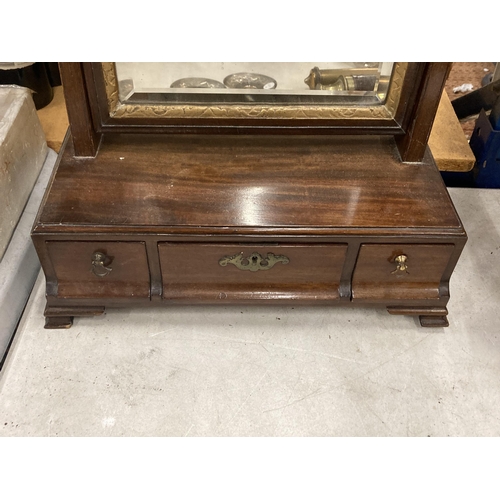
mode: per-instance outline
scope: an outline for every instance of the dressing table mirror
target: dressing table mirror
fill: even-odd
[[[421,326],[446,326],[450,279],[467,237],[426,143],[450,67],[449,63],[119,63],[62,63],[60,67],[70,125],[48,189],[33,227],[32,236],[46,279],[46,328],[68,328],[76,316],[102,315],[107,308],[164,306],[186,304],[276,304],[380,307],[392,314],[419,316]]]

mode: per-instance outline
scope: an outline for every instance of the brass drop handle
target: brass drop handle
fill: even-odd
[[[406,255],[402,254],[397,256],[394,260],[397,266],[397,268],[390,274],[403,273],[409,274],[408,270],[407,261],[408,259]]]
[[[112,268],[108,266],[105,266],[105,263],[108,258],[106,255],[101,252],[94,252],[92,256],[92,270],[93,274],[101,278],[107,276],[112,270]]]

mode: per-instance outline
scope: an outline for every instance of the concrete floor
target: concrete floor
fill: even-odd
[[[0,378],[0,436],[500,436],[500,274],[500,191],[490,190],[449,189],[469,236],[469,240],[451,281],[451,299],[448,305],[450,328],[422,329],[413,318],[392,316],[381,310],[364,309],[267,307],[200,307],[110,311],[101,318],[77,318],[71,330],[44,330],[44,276],[37,281]]]

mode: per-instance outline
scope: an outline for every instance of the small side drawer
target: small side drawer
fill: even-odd
[[[112,242],[94,241],[90,242],[60,241],[47,241],[46,244],[58,283],[58,297],[73,298],[102,298],[106,297],[115,298],[150,298],[150,277],[145,244],[141,242]]]
[[[439,286],[454,249],[454,244],[438,244],[434,245],[420,244],[405,244],[401,245],[389,244],[366,244],[361,245],[352,280],[352,300],[380,300],[435,299],[439,298]]]
[[[290,244],[268,245],[230,244],[160,243],[159,250],[163,287],[163,298],[168,299],[192,299],[204,302],[214,302],[237,300],[300,299],[309,300],[334,300],[339,298],[339,286],[347,245],[343,244]]]

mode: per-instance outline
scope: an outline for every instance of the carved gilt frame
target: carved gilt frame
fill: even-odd
[[[122,120],[135,119],[241,119],[308,120],[353,120],[360,119],[370,121],[393,120],[400,103],[402,87],[408,67],[408,63],[395,63],[393,69],[387,96],[383,104],[364,106],[349,106],[334,104],[295,105],[253,104],[188,104],[184,103],[158,104],[129,104],[120,102],[118,91],[115,63],[101,63],[102,73],[105,88],[109,118]]]

